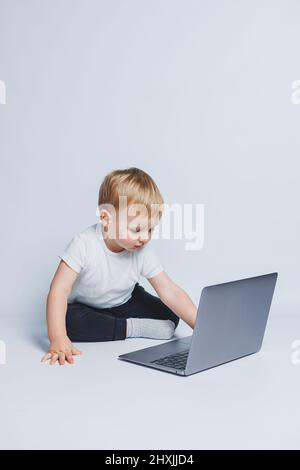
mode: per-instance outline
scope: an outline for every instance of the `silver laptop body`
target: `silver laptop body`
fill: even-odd
[[[195,327],[192,335],[128,353],[119,355],[118,359],[176,374],[183,376],[188,376],[239,358],[258,352],[261,348],[278,274],[278,272],[243,279],[209,286],[203,288],[200,297]]]

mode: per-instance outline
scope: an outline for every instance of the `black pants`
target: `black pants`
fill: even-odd
[[[79,302],[69,303],[66,315],[66,324],[67,334],[71,341],[82,342],[90,342],[120,340],[126,339],[126,319],[130,317],[161,319],[168,319],[173,321],[176,329],[179,322],[179,317],[162,302],[159,297],[150,294],[140,285],[136,283],[131,297],[128,301],[121,305],[108,308],[99,308],[91,307]]]

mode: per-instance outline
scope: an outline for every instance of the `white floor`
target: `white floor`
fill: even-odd
[[[260,353],[189,377],[181,377],[118,360],[117,355],[133,350],[158,344],[162,341],[139,338],[133,338],[123,341],[99,343],[77,343],[84,353],[73,366],[51,366],[40,363],[40,358],[47,345],[46,338],[41,338],[40,327],[32,327],[29,321],[25,326],[7,317],[0,334],[0,339],[6,342],[6,364],[0,366],[0,414],[1,418],[0,449],[178,449],[299,448],[300,424],[300,365],[292,364],[292,342],[300,338],[300,324],[298,312],[273,308],[269,321],[263,347]],[[175,336],[189,335],[193,331],[181,321]]]

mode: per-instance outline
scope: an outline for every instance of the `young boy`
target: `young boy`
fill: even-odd
[[[132,167],[127,169],[113,171],[105,177],[100,187],[98,202],[100,221],[75,235],[65,249],[51,284],[47,298],[47,321],[50,344],[49,352],[43,356],[42,361],[50,361],[51,366],[57,362],[61,365],[74,362],[73,355],[82,354],[71,342],[123,340],[132,337],[145,337],[159,339],[171,339],[181,317],[192,329],[195,324],[197,309],[186,292],[173,282],[164,270],[158,258],[148,245],[153,229],[160,219],[162,214],[163,198],[157,186],[151,177],[141,169]],[[147,278],[159,297],[149,294],[139,283],[140,276]]]

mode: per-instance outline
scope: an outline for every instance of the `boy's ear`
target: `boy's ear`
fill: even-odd
[[[102,209],[100,213],[100,221],[105,228],[108,228],[108,225],[111,221],[111,216],[109,212],[107,210],[103,209]]]

